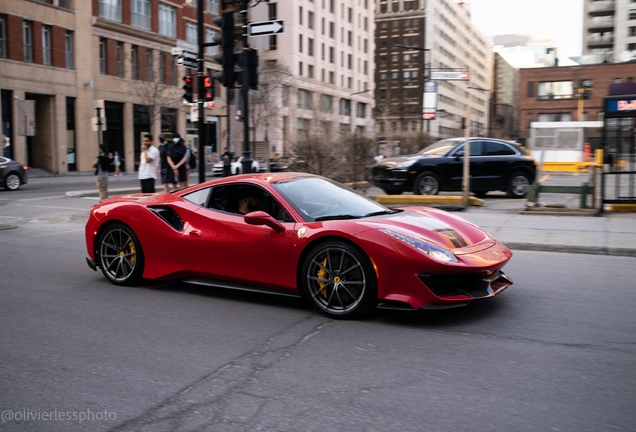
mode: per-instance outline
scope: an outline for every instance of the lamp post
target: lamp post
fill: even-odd
[[[428,51],[430,51],[430,49],[420,47],[410,46],[406,46],[402,44],[395,44],[394,47],[397,48],[407,50]],[[428,81],[430,76],[430,62],[426,63],[426,58],[424,58],[424,75],[425,81]],[[430,120],[426,120],[426,132],[430,134]],[[427,64],[428,66],[428,72],[427,69]]]

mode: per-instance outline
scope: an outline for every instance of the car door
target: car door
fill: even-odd
[[[505,143],[494,141],[485,141],[484,154],[484,167],[486,183],[486,190],[505,190],[507,185],[508,178],[512,173],[512,166],[517,154],[515,150]]]
[[[488,172],[486,168],[486,163],[487,161],[484,155],[484,140],[480,139],[471,139],[470,144],[470,173],[471,181],[470,188],[472,191],[485,189],[488,179]]]
[[[447,165],[448,179],[448,186],[445,190],[462,190],[464,155],[464,145],[462,142],[454,151],[449,154]],[[481,159],[483,148],[482,140],[474,140],[470,139],[470,166],[471,188],[473,190],[479,185],[481,181],[480,177],[483,175],[481,165]]]
[[[238,195],[230,186],[212,188],[207,203],[198,210],[184,230],[184,241],[194,270],[208,277],[271,288],[292,287],[296,285],[291,279],[292,272],[291,251],[295,225],[288,216],[279,215],[284,231],[279,233],[267,226],[248,225],[244,220],[244,215],[239,213],[236,204],[233,200]]]

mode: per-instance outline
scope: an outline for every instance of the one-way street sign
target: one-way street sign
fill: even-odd
[[[177,57],[176,62],[178,64],[188,68],[196,69],[198,68],[197,55],[194,53],[187,51],[183,51],[181,55]]]
[[[284,32],[284,20],[276,20],[274,21],[266,21],[251,23],[248,24],[248,36],[262,36],[280,34]]]

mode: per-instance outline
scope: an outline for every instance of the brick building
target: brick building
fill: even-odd
[[[530,136],[531,122],[558,122],[599,121],[603,119],[603,98],[608,95],[608,91],[610,83],[625,82],[634,82],[636,75],[636,62],[628,63],[614,63],[559,67],[521,69],[519,79],[519,94],[518,127],[520,139],[524,143]],[[586,140],[596,147],[600,145],[601,130],[597,128],[586,132]],[[582,104],[582,115],[579,115],[580,97],[585,94]],[[586,88],[580,87],[584,81],[590,81],[585,84],[593,86]]]
[[[46,0],[0,0],[0,80],[3,154],[33,167],[45,169],[54,173],[73,171],[89,171],[97,151],[98,133],[92,127],[96,103],[105,109],[101,114],[107,121],[106,129],[98,139],[124,156],[126,170],[134,171],[142,136],[150,131],[156,136],[162,131],[177,131],[188,138],[191,144],[197,145],[196,129],[190,119],[190,107],[182,103],[182,76],[194,72],[177,65],[171,52],[173,47],[182,46],[192,50],[196,42],[196,0]],[[26,99],[35,101],[35,135],[25,137],[19,133],[23,103]],[[220,134],[224,100],[216,100],[217,109],[206,112],[210,140],[206,144],[214,144]],[[205,21],[206,37],[209,41],[218,30],[211,20],[219,13],[219,0],[206,0]],[[206,58],[206,68],[218,68],[210,58]]]

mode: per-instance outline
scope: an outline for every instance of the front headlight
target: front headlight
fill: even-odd
[[[397,239],[419,250],[434,259],[441,262],[458,262],[457,258],[447,250],[440,247],[415,238],[400,234],[390,230],[384,229],[380,229],[380,231]]]

